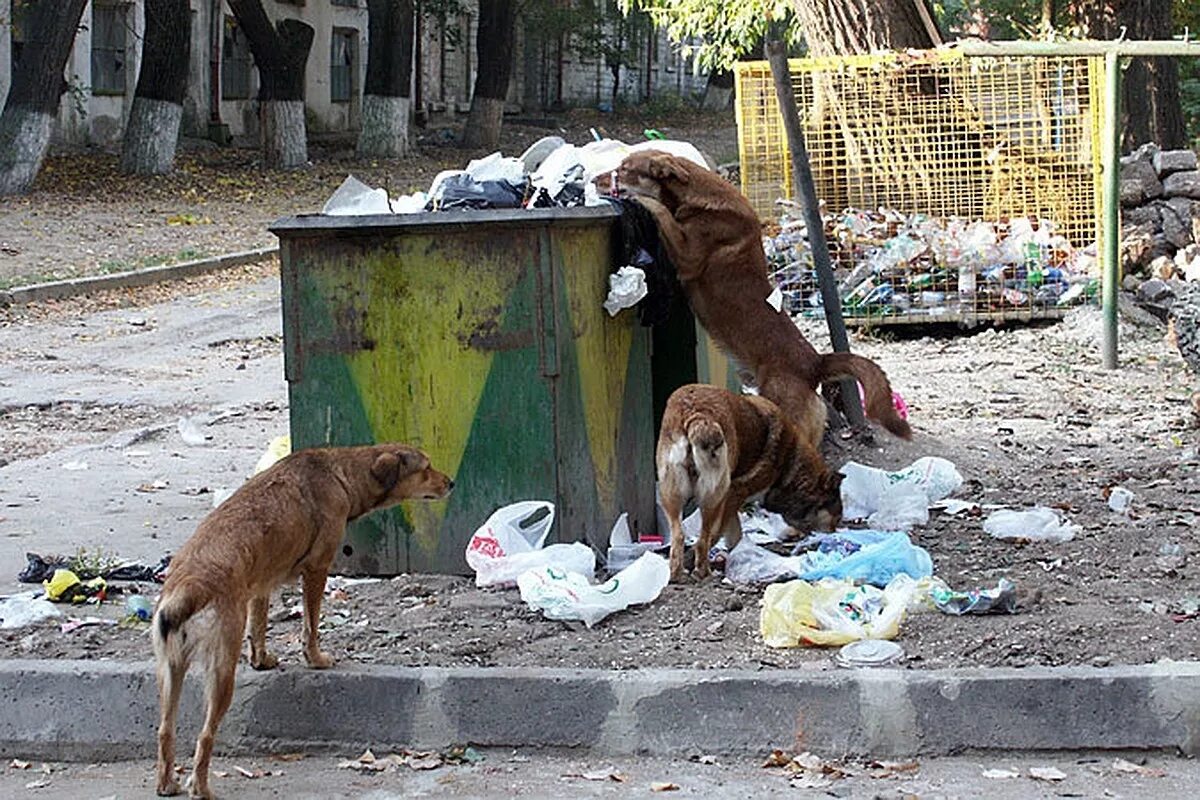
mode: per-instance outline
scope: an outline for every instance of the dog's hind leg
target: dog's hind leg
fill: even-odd
[[[212,751],[217,730],[232,701],[235,684],[236,668],[246,621],[246,603],[228,603],[220,611],[207,654],[206,715],[203,727],[197,741],[192,774],[188,780],[189,797],[211,800],[214,796],[209,787],[209,775]]]
[[[333,665],[334,659],[319,649],[319,631],[320,611],[326,580],[326,570],[305,570],[302,575],[304,608],[305,640],[305,655],[308,665],[315,669],[327,669]]]
[[[657,451],[659,502],[670,527],[670,582],[683,582],[686,577],[684,559],[686,546],[682,522],[682,513],[685,504],[692,494],[692,484],[688,472],[689,444],[682,436],[673,442],[661,439]]]
[[[249,604],[250,665],[256,670],[269,670],[278,665],[278,658],[267,650],[266,643],[267,613],[270,598],[269,594],[252,598]]]
[[[729,502],[728,495],[723,494],[715,498],[711,496],[704,498],[701,502],[702,527],[699,538],[694,548],[694,561],[693,574],[698,579],[706,579],[711,573],[709,554],[720,536]],[[734,515],[736,518],[736,506],[734,506]]]
[[[159,654],[157,671],[160,699],[160,723],[157,737],[158,741],[156,791],[159,796],[172,796],[179,793],[180,787],[174,776],[175,758],[175,740],[178,707],[187,664],[180,651],[176,648]],[[164,650],[170,646],[164,643]]]

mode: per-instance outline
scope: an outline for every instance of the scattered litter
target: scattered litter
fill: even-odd
[[[797,550],[808,546],[813,549],[790,556],[777,555],[745,538],[726,557],[725,575],[730,581],[740,584],[766,583],[793,577],[814,581],[824,578],[844,578],[884,586],[897,574],[904,573],[916,579],[932,575],[932,561],[927,551],[912,544],[907,535],[899,531],[846,530],[830,534],[814,534],[797,546]]]
[[[627,777],[613,768],[609,767],[604,769],[578,773],[565,773],[560,777],[569,778],[579,778],[590,781],[610,781],[619,783],[623,783],[627,781]]]
[[[982,771],[982,777],[988,779],[1001,780],[1020,778],[1020,773],[1011,769],[997,769],[993,768]]]
[[[347,176],[322,207],[322,213],[328,215],[353,215],[390,214],[392,210],[390,206],[387,191],[381,188],[373,189],[353,176]]]
[[[778,314],[782,309],[784,297],[781,290],[776,286],[766,299],[767,304]]]
[[[66,569],[56,569],[51,578],[43,582],[43,589],[47,598],[53,602],[66,602],[78,604],[94,598],[98,602],[105,599],[107,586],[106,581],[99,576],[86,581],[81,580],[73,571]]]
[[[0,629],[17,629],[36,624],[45,620],[62,616],[61,612],[51,603],[43,599],[38,598],[34,592],[30,592],[0,599]]]
[[[986,518],[983,524],[983,530],[995,538],[1007,540],[1030,541],[1061,542],[1072,540],[1081,527],[1062,519],[1055,510],[1044,506],[1040,506],[1029,510],[1022,511],[1002,509],[995,511]]]
[[[627,265],[619,268],[617,272],[609,275],[610,290],[603,306],[610,316],[615,316],[620,310],[633,307],[648,294],[645,271],[638,267]]]
[[[38,554],[26,552],[27,563],[26,568],[18,575],[17,580],[23,583],[40,583],[52,576],[54,571],[67,565],[67,558],[60,556],[50,556],[44,557]]]
[[[942,580],[934,578],[929,593],[930,599],[938,610],[951,615],[1002,613],[1012,614],[1016,612],[1016,585],[1002,577],[995,588],[964,591],[952,591]]]
[[[185,444],[192,446],[201,446],[207,444],[210,437],[206,436],[200,429],[199,424],[191,418],[185,417],[181,417],[177,423],[177,429]]]
[[[1114,512],[1129,515],[1131,510],[1132,503],[1135,497],[1134,493],[1125,487],[1116,486],[1109,489],[1107,500],[1109,508]]]
[[[81,471],[86,470],[90,467],[87,462],[82,460],[72,460],[62,464],[62,469],[69,471]]]
[[[124,562],[103,572],[102,577],[109,581],[133,581],[162,583],[165,579],[167,570],[171,560],[171,555],[166,555],[156,565],[151,566],[136,562]]]
[[[743,536],[758,544],[782,541],[794,535],[794,530],[780,514],[763,509],[760,505],[755,505],[748,511],[739,511],[739,523],[743,532]]]
[[[517,579],[522,599],[533,608],[542,611],[546,618],[561,620],[581,620],[590,628],[610,614],[636,604],[650,603],[657,598],[669,581],[670,568],[667,560],[654,553],[645,553],[632,564],[602,584],[592,586],[584,575],[550,566],[542,566],[522,573]]]
[[[917,583],[910,577],[900,573],[882,590],[872,586],[856,586],[848,581],[825,580],[815,583],[799,580],[767,586],[762,601],[760,632],[766,644],[772,647],[792,647],[800,645],[841,645],[861,639],[893,639],[898,633],[900,624],[917,590]]]
[[[115,626],[118,624],[117,620],[101,618],[94,616],[89,616],[82,618],[70,618],[61,624],[60,629],[63,634],[70,633],[81,628],[95,626]]]
[[[126,597],[126,605],[127,619],[148,622],[151,618],[153,614],[153,603],[148,597],[138,594],[133,594]]]
[[[891,641],[876,639],[866,639],[849,643],[840,648],[834,658],[835,665],[846,668],[884,666],[894,664],[904,657],[905,651],[901,646]]]
[[[47,777],[27,783],[25,786],[26,789],[38,789],[47,787],[52,783]]]
[[[14,758],[9,764],[9,767],[13,769],[26,770],[31,767],[31,762]]]
[[[977,514],[981,510],[979,504],[974,502],[952,498],[946,498],[930,505],[930,509],[935,509],[941,511],[949,516],[956,516],[965,512],[969,514]]]
[[[905,530],[927,521],[930,504],[945,498],[961,486],[963,479],[953,464],[945,459],[934,457],[922,457],[903,470],[889,472],[850,461],[839,470],[845,477],[841,486],[844,519],[865,519],[872,528],[883,530]]]
[[[1030,777],[1037,780],[1041,780],[1051,782],[1058,782],[1066,779],[1067,775],[1060,770],[1054,767],[1031,767],[1029,770]]]
[[[273,438],[256,464],[252,474],[258,474],[268,468],[291,452],[291,440],[289,435],[281,435]]]
[[[679,785],[672,782],[664,782],[659,781],[651,783],[651,792],[657,792],[676,791],[680,789]]]
[[[547,501],[521,501],[499,508],[474,533],[466,548],[466,562],[476,573],[476,586],[513,586],[521,573],[540,568],[550,568],[563,572],[577,573],[591,579],[595,570],[595,554],[588,545],[578,542],[542,547],[554,521],[555,505]]]
[[[1111,766],[1113,770],[1119,772],[1140,775],[1146,777],[1164,777],[1167,773],[1163,770],[1137,764],[1124,759],[1116,758]]]
[[[631,564],[645,553],[660,549],[665,546],[660,536],[651,541],[643,541],[641,536],[636,544],[632,540],[632,533],[629,527],[627,513],[623,512],[618,518],[610,533],[609,540],[609,545],[606,558],[606,567],[609,572],[618,572]]]
[[[482,754],[468,746],[453,746],[443,753],[431,751],[405,751],[377,756],[369,749],[356,759],[344,760],[337,764],[337,768],[368,772],[377,772],[394,771],[404,767],[417,771],[436,769],[446,764],[476,763],[483,760]]]

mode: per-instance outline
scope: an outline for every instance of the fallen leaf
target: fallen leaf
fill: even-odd
[[[792,760],[795,764],[805,770],[812,771],[821,771],[825,765],[822,759],[818,756],[810,752],[805,752],[795,756]]]
[[[676,791],[680,789],[679,785],[671,782],[653,782],[651,785],[651,791],[656,792]]]
[[[251,771],[235,764],[234,770],[244,777],[250,779],[256,779],[264,776],[263,771]]]
[[[783,750],[774,749],[763,762],[762,767],[766,768],[773,767],[781,767],[786,766],[793,760]]]
[[[10,768],[24,770],[29,769],[31,765],[31,762],[17,759],[13,759],[10,763]]]
[[[1166,775],[1165,771],[1158,769],[1136,764],[1123,759],[1118,758],[1113,761],[1112,767],[1115,771],[1140,775],[1148,777],[1162,777]]]
[[[869,766],[872,771],[869,773],[870,777],[878,779],[894,777],[902,773],[908,773],[913,772],[919,769],[919,763],[915,761],[904,762],[888,761],[874,761]]]
[[[214,776],[223,778],[229,777],[230,773],[224,770],[213,770],[212,773]]]
[[[604,781],[625,782],[627,777],[611,768],[601,770],[585,772],[567,776],[568,777],[577,777],[591,781]]]
[[[1039,780],[1054,782],[1061,781],[1065,779],[1067,775],[1057,768],[1051,767],[1032,767],[1029,771],[1032,778]]]
[[[1019,777],[1019,773],[1013,770],[1005,769],[988,769],[982,772],[982,777],[989,779],[1014,779]]]
[[[410,768],[414,770],[429,770],[439,768],[443,763],[441,757],[436,754],[421,754],[417,757],[409,759],[407,763]]]

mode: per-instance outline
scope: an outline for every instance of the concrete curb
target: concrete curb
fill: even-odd
[[[489,746],[583,748],[604,754],[761,754],[774,747],[808,749],[827,755],[930,756],[969,750],[1177,749],[1190,755],[1200,751],[1200,662],[1141,666],[913,671],[885,669],[848,671],[786,670],[757,672],[672,670],[626,671],[502,668],[416,668],[345,666],[321,673],[290,664],[268,674],[239,669],[237,695],[218,737],[222,752],[249,752],[275,749],[352,752],[362,748],[440,748],[455,742]],[[7,698],[0,716],[0,756],[68,760],[151,757],[157,720],[157,695],[150,663],[0,660],[0,696]],[[200,719],[200,682],[189,679],[181,711],[181,753],[191,748]]]
[[[49,300],[58,300],[108,289],[140,287],[166,281],[175,280],[259,261],[278,254],[278,246],[265,248],[194,260],[172,265],[96,276],[83,277],[17,287],[0,292],[0,306],[16,305]]]

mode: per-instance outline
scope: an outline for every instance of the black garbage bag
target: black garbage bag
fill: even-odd
[[[525,184],[518,185],[502,180],[477,181],[469,175],[463,173],[447,177],[442,183],[436,199],[431,201],[430,208],[440,210],[455,208],[520,208],[525,198]]]
[[[35,553],[26,553],[27,561],[27,566],[17,577],[18,581],[24,583],[40,583],[50,578],[56,569],[67,568],[67,559],[61,556],[48,556],[44,557]]]
[[[646,327],[663,324],[669,319],[671,307],[676,296],[683,294],[676,270],[667,253],[659,235],[657,224],[652,214],[633,199],[606,199],[620,210],[619,240],[612,272],[617,271],[621,266],[634,265],[645,271],[648,293],[636,306],[641,324]]]
[[[106,571],[102,576],[108,581],[125,581],[164,582],[166,570],[172,557],[168,554],[157,565],[153,566],[137,563],[127,563]]]

